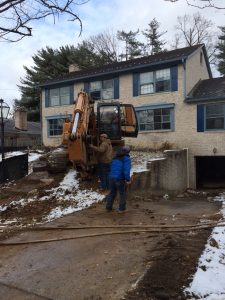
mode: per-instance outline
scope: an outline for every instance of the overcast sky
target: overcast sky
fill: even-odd
[[[10,106],[15,98],[21,98],[17,86],[20,82],[20,78],[25,76],[23,66],[32,67],[32,57],[39,50],[48,46],[55,48],[65,45],[75,45],[91,35],[97,34],[106,30],[137,30],[138,27],[141,30],[147,28],[147,24],[155,17],[160,24],[160,31],[168,31],[162,38],[171,41],[175,32],[174,27],[176,23],[177,17],[185,14],[192,14],[198,11],[206,18],[214,22],[216,26],[225,26],[225,10],[219,10],[207,9],[201,10],[188,6],[185,0],[181,0],[175,3],[167,2],[159,0],[91,0],[87,3],[77,7],[77,12],[83,23],[83,31],[81,37],[79,37],[79,22],[74,23],[60,20],[54,25],[52,20],[44,20],[34,23],[33,37],[28,37],[16,43],[12,43],[0,42],[0,71],[0,98],[3,98]]]

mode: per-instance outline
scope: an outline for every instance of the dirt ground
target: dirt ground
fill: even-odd
[[[1,292],[0,299],[5,300],[48,299],[67,300],[144,299],[198,299],[191,295],[184,295],[182,291],[184,286],[188,285],[196,269],[196,264],[201,253],[211,232],[212,228],[200,228],[198,224],[213,223],[220,218],[218,212],[221,204],[212,201],[212,197],[217,191],[212,194],[187,192],[180,196],[167,198],[145,194],[139,196],[134,193],[128,193],[128,211],[124,214],[119,214],[115,211],[110,213],[105,211],[105,205],[104,201],[84,210],[72,214],[43,225],[38,224],[42,219],[43,215],[47,215],[52,208],[59,206],[54,198],[41,204],[34,202],[25,207],[12,206],[1,214],[1,219],[5,220],[16,217],[20,219],[20,223],[7,227],[0,227],[0,272],[1,276],[0,283]],[[38,180],[26,178],[17,182],[5,189],[1,188],[0,205],[8,203],[30,193],[43,194],[45,185]],[[91,187],[96,189],[97,181],[82,183],[81,188]],[[60,173],[48,187],[56,186],[63,177]],[[33,219],[37,225],[22,230],[20,226],[29,224]],[[119,205],[116,201],[115,208]]]

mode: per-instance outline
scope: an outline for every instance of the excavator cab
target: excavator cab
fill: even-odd
[[[97,107],[97,120],[98,134],[106,133],[111,140],[121,140],[122,137],[137,137],[138,133],[138,124],[136,114],[133,105],[129,104],[122,104],[118,102],[114,102],[112,103],[99,103]]]

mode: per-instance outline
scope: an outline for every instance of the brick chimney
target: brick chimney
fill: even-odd
[[[17,107],[15,111],[15,128],[17,128],[17,129],[26,131],[27,129],[27,110],[23,107]]]
[[[76,64],[72,64],[70,65],[69,66],[69,73],[79,71],[80,69],[78,65]]]

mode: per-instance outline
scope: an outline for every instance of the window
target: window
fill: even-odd
[[[171,90],[170,75],[170,69],[168,68],[169,69],[164,69],[152,72],[141,73],[140,76],[140,90],[139,90],[141,95],[159,92],[163,92]]]
[[[70,87],[68,86],[69,87],[64,87],[52,89],[49,90],[49,106],[53,106],[66,105],[70,104]]]
[[[93,100],[100,100],[100,99],[104,100],[113,99],[114,97],[114,80],[112,79],[108,80],[91,82],[90,85],[90,94]]]
[[[155,88],[156,92],[160,92],[169,91],[170,89],[170,69],[166,69],[162,70],[156,71],[156,79]]]
[[[174,109],[174,108],[169,107],[171,108],[159,108],[145,109],[137,111],[138,120],[139,126],[139,130],[141,131],[154,130],[172,130],[173,125],[172,122],[173,119],[172,116]]]
[[[48,123],[48,136],[52,137],[55,136],[62,135],[63,129],[64,120],[70,118],[68,115],[67,117],[57,118],[48,119],[47,121]]]
[[[224,104],[211,104],[205,106],[206,116],[206,120],[205,122],[206,126],[206,130],[220,129],[224,129]]]
[[[144,73],[140,74],[140,94],[145,94],[154,93],[154,85],[153,72],[146,72],[148,73]]]

